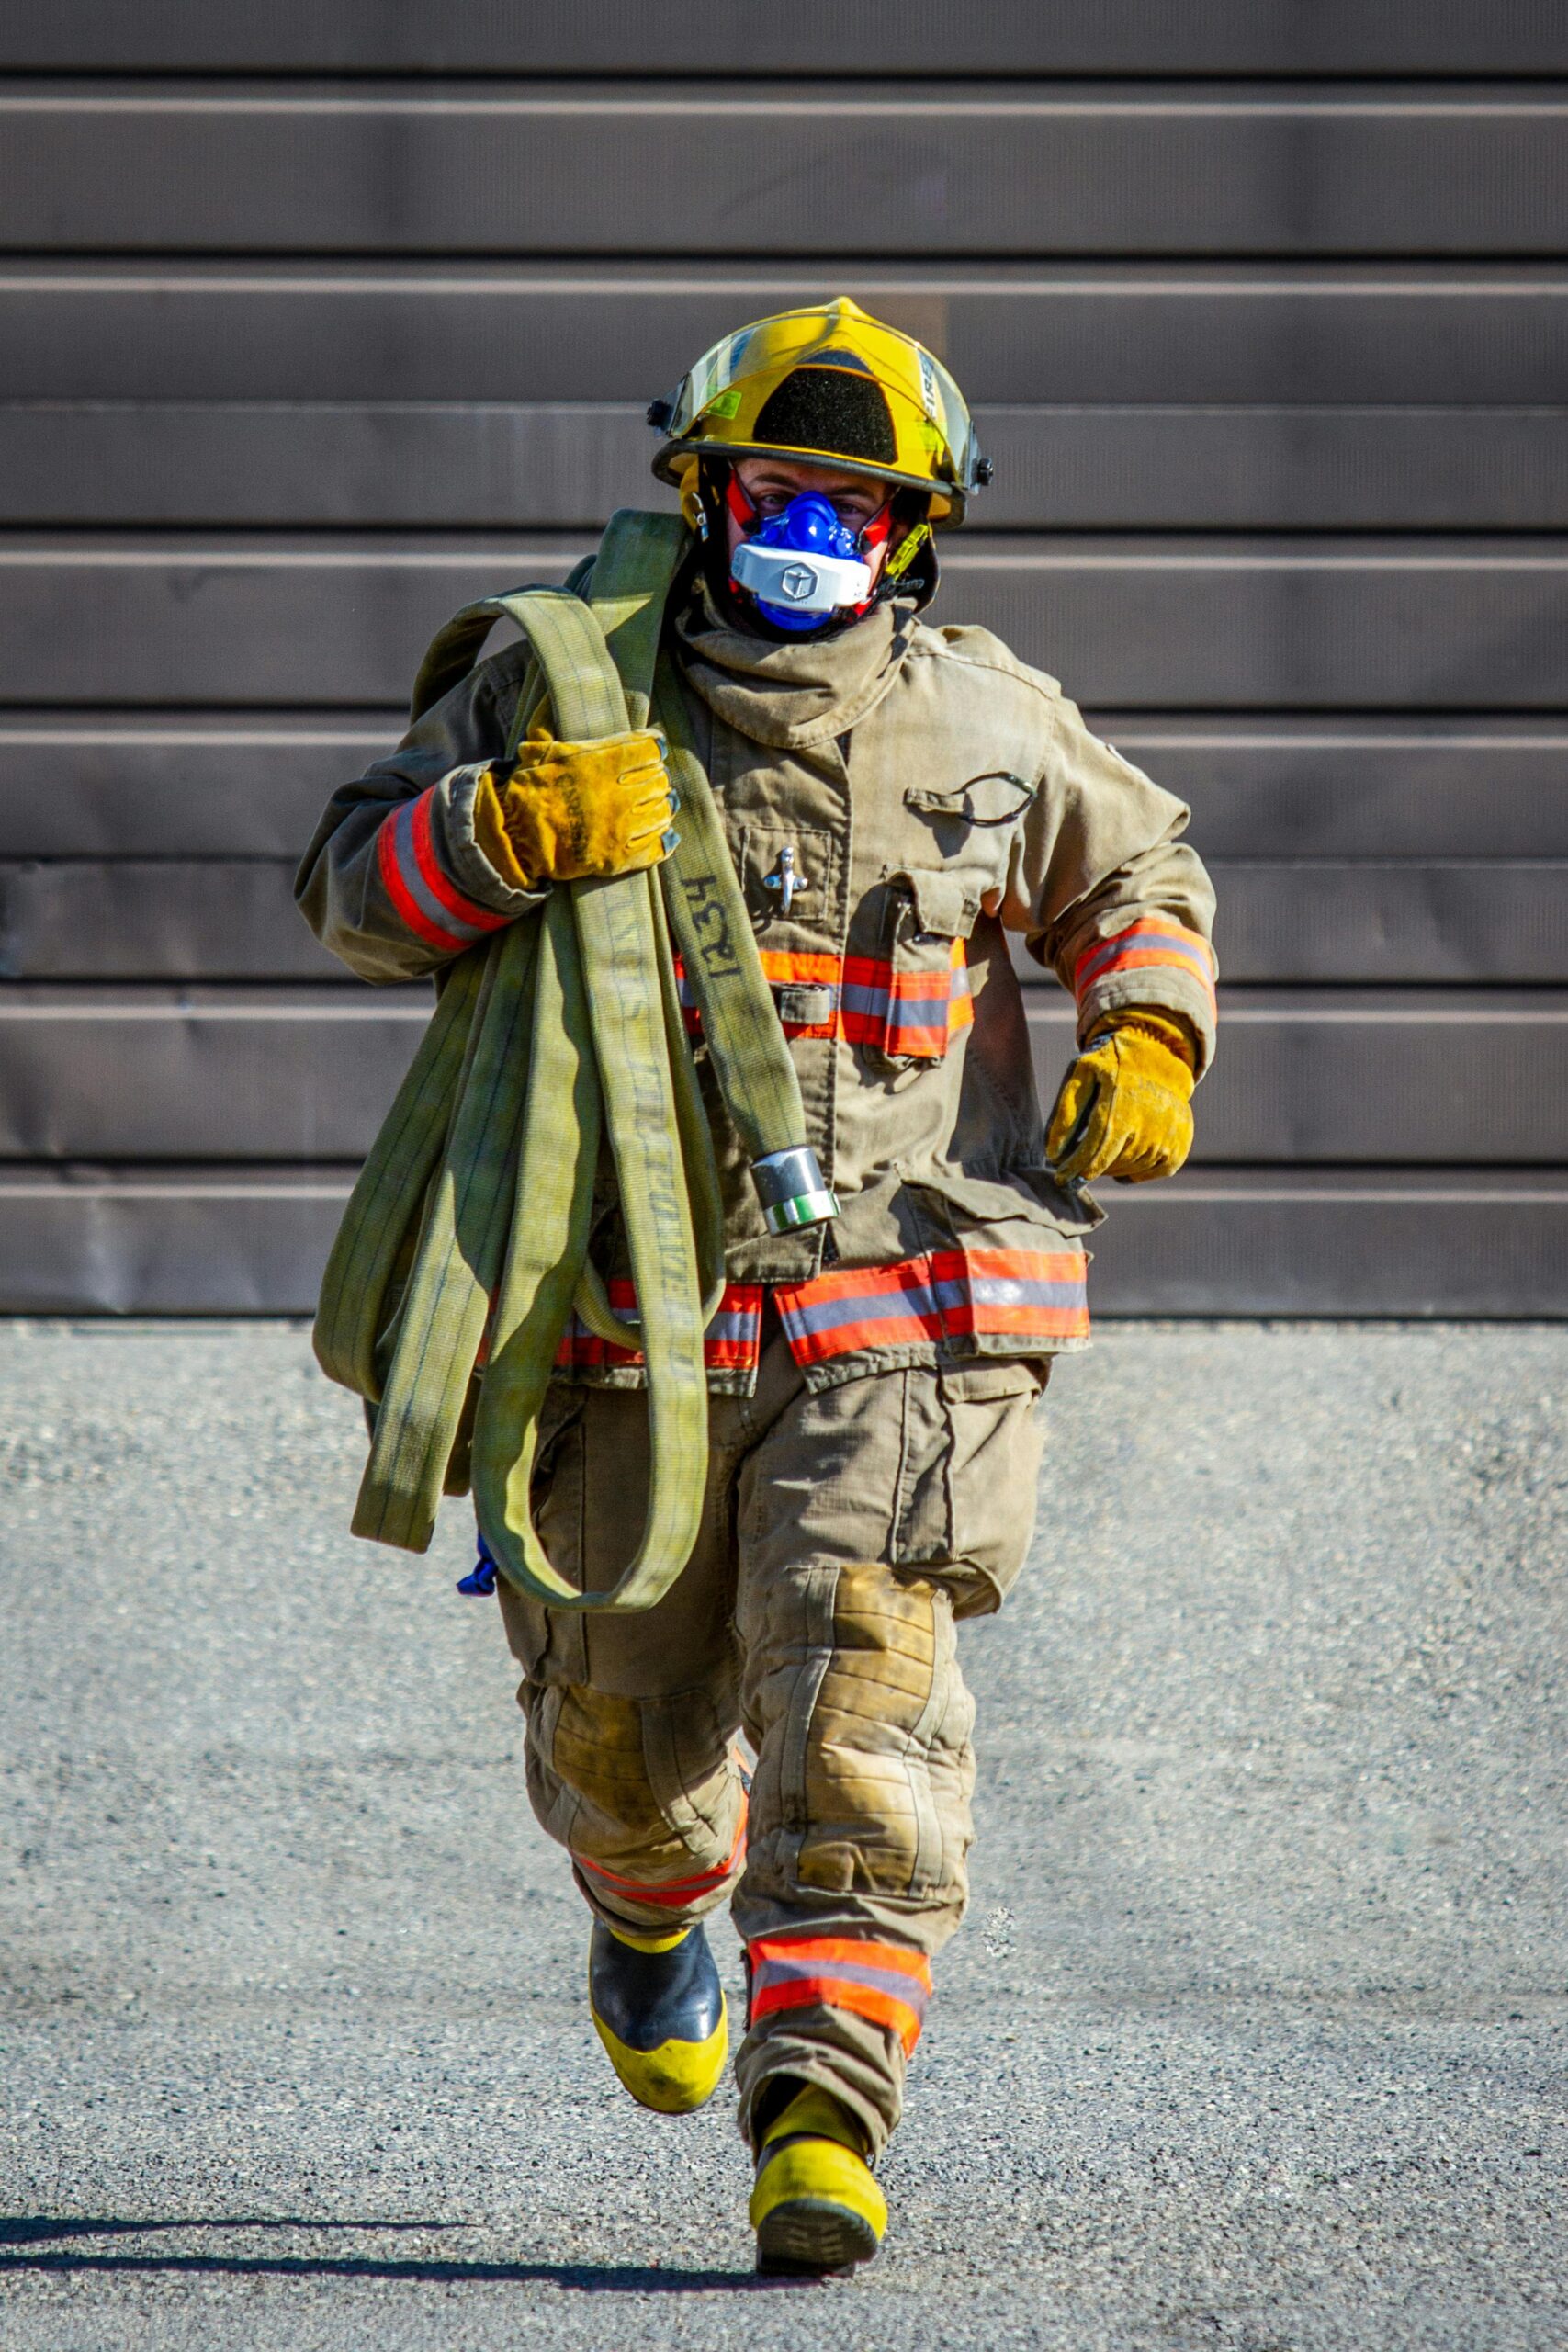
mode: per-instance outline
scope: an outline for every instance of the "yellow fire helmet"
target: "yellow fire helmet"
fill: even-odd
[[[969,493],[992,479],[992,462],[978,452],[968,407],[949,372],[919,341],[872,318],[847,298],[765,318],[721,339],[697,362],[669,398],[650,403],[648,422],[667,435],[652,464],[656,476],[680,490],[690,508],[699,458],[778,455],[836,467],[929,495],[931,522],[961,525]]]

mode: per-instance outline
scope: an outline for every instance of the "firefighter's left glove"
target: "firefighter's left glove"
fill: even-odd
[[[579,744],[531,734],[510,763],[497,763],[481,773],[473,807],[477,843],[511,888],[535,889],[547,882],[615,876],[651,867],[667,855],[676,841],[671,830],[676,805],[659,736],[636,730]]]
[[[1082,1182],[1110,1175],[1129,1183],[1173,1175],[1186,1160],[1194,1136],[1190,1102],[1194,1083],[1195,1053],[1190,1033],[1178,1016],[1131,1009],[1101,1023],[1062,1081],[1047,1133],[1046,1154],[1057,1177]]]

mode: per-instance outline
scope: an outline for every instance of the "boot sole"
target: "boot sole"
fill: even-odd
[[[872,2259],[880,2243],[871,2223],[844,2206],[831,2200],[798,2198],[781,2202],[763,2219],[757,2231],[757,2268],[761,2274],[779,2276],[818,2276],[845,2270]]]

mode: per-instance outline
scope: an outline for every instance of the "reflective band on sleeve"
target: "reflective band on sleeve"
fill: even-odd
[[[947,969],[911,971],[897,969],[886,959],[763,949],[761,958],[766,978],[773,988],[810,988],[828,991],[832,1001],[824,1018],[811,1021],[781,1018],[786,1037],[829,1038],[873,1047],[897,1057],[935,1060],[943,1057],[953,1036],[973,1023],[974,1008],[964,940],[954,938]],[[700,1029],[694,995],[677,963],[687,1027],[695,1035]]]
[[[1209,943],[1168,917],[1151,917],[1141,920],[1125,930],[1091,944],[1078,959],[1074,975],[1074,991],[1079,1002],[1098,981],[1141,969],[1158,967],[1180,971],[1198,982],[1212,1011],[1215,1004],[1215,964]]]
[[[919,2039],[932,1987],[929,1962],[919,1953],[867,1938],[774,1936],[756,1939],[748,1946],[750,1979],[750,2023],[753,2028],[768,2016],[811,2007],[838,2008],[860,2016],[894,2031],[909,2055]]]
[[[513,917],[485,908],[465,895],[442,869],[434,841],[432,801],[437,787],[432,786],[416,797],[403,802],[383,821],[377,837],[378,868],[384,887],[403,923],[426,944],[457,954],[510,923]]]
[[[803,1368],[869,1349],[938,1343],[952,1337],[1011,1337],[1021,1354],[1089,1335],[1085,1257],[1079,1250],[1033,1251],[978,1248],[938,1252],[874,1269],[836,1270],[773,1293],[795,1362]]]
[[[652,1882],[641,1881],[619,1874],[577,1853],[572,1856],[576,1865],[609,1892],[640,1904],[660,1908],[680,1909],[688,1907],[724,1886],[740,1869],[745,1855],[747,1815],[744,1803],[736,1838],[727,1860],[710,1869],[675,1880],[667,1878]]]
[[[761,1284],[733,1284],[727,1286],[718,1308],[705,1332],[705,1356],[706,1370],[749,1370],[757,1363],[760,1348],[763,1292]],[[574,1313],[557,1351],[556,1364],[558,1371],[590,1370],[643,1364],[641,1351],[602,1340]],[[618,1277],[606,1285],[612,1313],[623,1321],[635,1321],[637,1315],[636,1290],[631,1281]]]

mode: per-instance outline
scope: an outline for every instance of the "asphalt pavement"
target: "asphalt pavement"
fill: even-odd
[[[345,1532],[363,1442],[354,1402],[322,1383],[295,1327],[0,1326],[0,2346],[6,2352],[725,2346],[896,2352],[1030,2346],[1079,2352],[1506,2352],[1568,2344],[1568,1736],[1563,1712],[1568,1596],[1568,1329],[1121,1326],[1057,1374],[1032,1566],[1005,1615],[965,1631],[981,1758],[971,1919],[946,1955],[885,2182],[894,2217],[883,2257],[852,2283],[770,2288],[750,2278],[746,2164],[725,2095],[696,2119],[652,2119],[620,2095],[586,2023],[583,1910],[526,1807],[510,1671],[493,1603],[455,1594],[469,1554],[460,1505],[423,1562],[362,1547]]]

